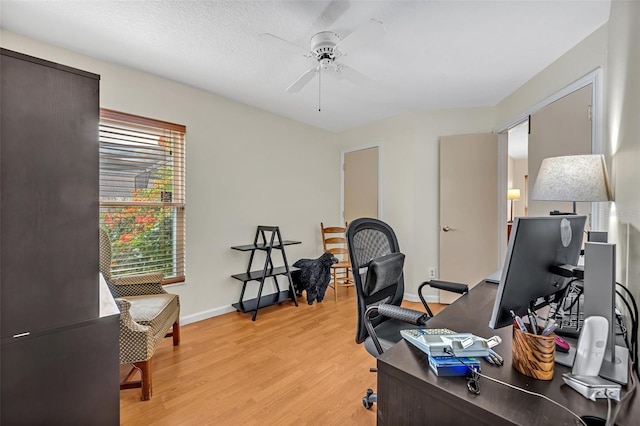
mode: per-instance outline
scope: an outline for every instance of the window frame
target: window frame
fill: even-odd
[[[175,221],[179,224],[174,224],[174,237],[177,243],[181,245],[182,249],[176,252],[172,261],[176,274],[162,280],[162,285],[182,282],[186,281],[186,178],[186,155],[185,151],[186,143],[186,126],[174,123],[103,108],[100,108],[99,126],[101,130],[104,123],[114,127],[120,126],[124,130],[134,131],[141,126],[175,133],[180,136],[172,141],[179,144],[178,155],[174,155],[173,186],[171,197],[166,201],[103,201],[99,195],[99,207],[123,207],[127,206],[138,207],[160,207],[164,208],[171,207],[175,208]],[[102,193],[102,181],[99,188]],[[103,226],[102,220],[99,226]],[[102,146],[101,139],[99,143]]]

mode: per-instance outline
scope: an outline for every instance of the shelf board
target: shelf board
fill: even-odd
[[[243,313],[255,311],[258,309],[268,306],[288,301],[293,301],[289,291],[285,290],[278,293],[274,293],[267,295],[262,295],[258,304],[258,299],[251,299],[242,301],[238,303],[233,303],[232,306],[239,311],[243,312]]]
[[[255,270],[248,273],[244,273],[236,274],[232,275],[232,277],[239,280],[244,282],[251,281],[260,281],[263,277],[263,270]],[[286,275],[286,266],[281,266],[272,269],[268,268],[267,273],[263,278],[280,275]],[[289,269],[290,272],[297,271],[299,270],[299,268],[290,266]]]
[[[282,249],[283,246],[293,245],[302,243],[299,241],[284,240],[281,244],[276,244],[272,245],[263,243],[256,244],[252,244],[236,246],[232,246],[231,249],[241,251],[264,250],[271,248],[276,249]]]

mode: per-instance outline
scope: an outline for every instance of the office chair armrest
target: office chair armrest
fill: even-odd
[[[388,304],[380,304],[378,307],[378,313],[386,317],[395,319],[403,321],[411,324],[419,326],[424,325],[428,319],[428,316],[423,312],[394,305]]]
[[[436,280],[431,280],[431,281],[423,283],[420,287],[426,284],[434,288],[444,290],[461,294],[464,294],[468,292],[468,285],[460,283],[451,282]]]
[[[428,305],[422,293],[423,288],[427,286],[437,289],[444,290],[460,294],[466,294],[468,291],[468,285],[459,283],[436,280],[432,280],[421,283],[418,289],[418,295],[429,315],[429,316],[433,317],[433,314]]]
[[[399,320],[414,325],[419,326],[424,325],[429,318],[428,315],[422,312],[394,305],[386,304],[382,304],[375,306],[370,306],[365,313],[365,326],[379,354],[383,354],[383,350],[371,321],[371,316],[376,313],[392,319]]]

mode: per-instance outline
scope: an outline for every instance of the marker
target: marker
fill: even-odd
[[[516,323],[519,329],[524,332],[528,332],[528,331],[524,323],[520,317],[515,314],[513,310],[511,310],[510,313],[512,317]]]

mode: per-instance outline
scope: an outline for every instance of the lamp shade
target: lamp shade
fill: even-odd
[[[520,189],[508,189],[508,200],[520,200],[521,195],[520,194]]]
[[[603,155],[577,155],[546,158],[542,161],[531,196],[532,200],[563,201],[589,201],[593,202],[613,200],[609,185],[606,166]]]

